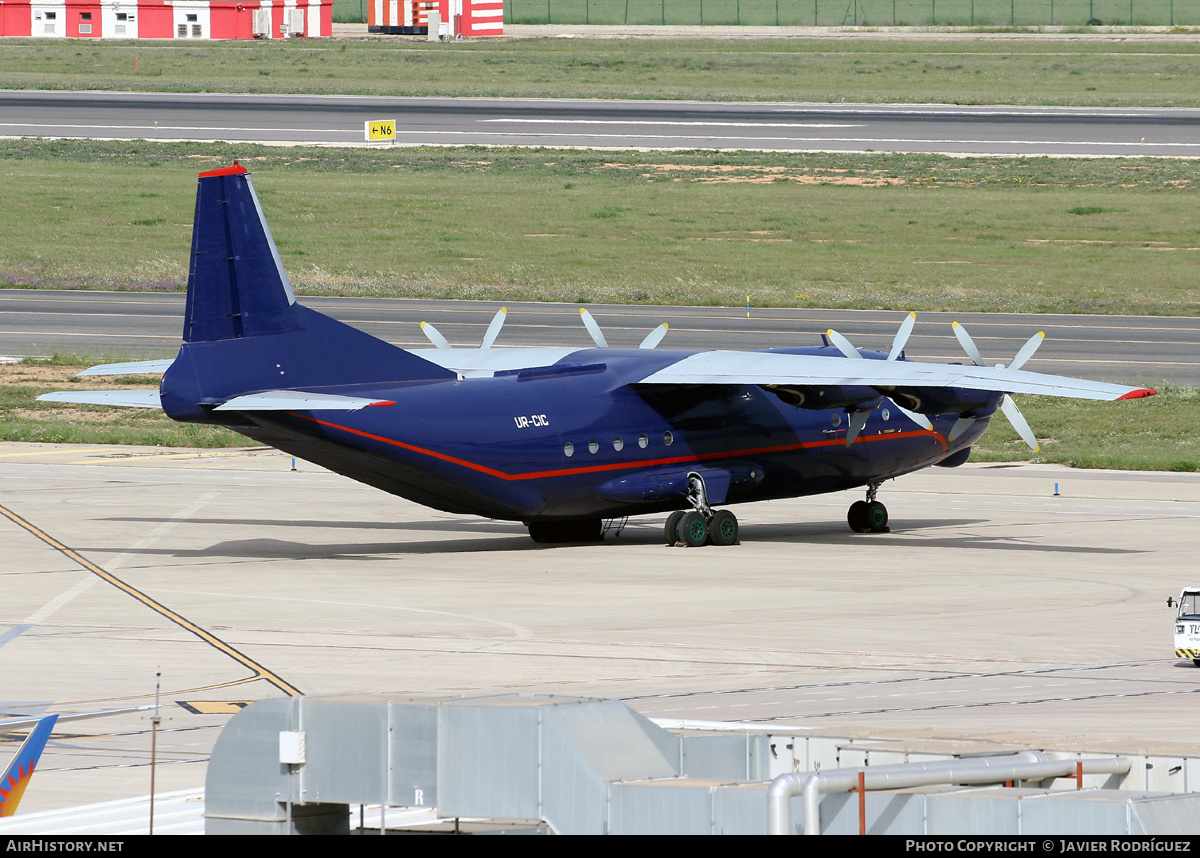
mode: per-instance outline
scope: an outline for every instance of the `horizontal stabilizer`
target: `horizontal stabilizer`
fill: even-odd
[[[154,360],[97,365],[78,373],[76,377],[124,375],[133,374],[153,374],[164,373],[173,363],[174,359],[161,359]]]
[[[139,408],[162,408],[158,390],[99,390],[97,391],[57,391],[38,396],[36,400],[43,401]]]
[[[245,395],[236,397],[216,407],[215,411],[286,411],[309,410],[333,410],[356,411],[365,407],[395,405],[393,401],[370,398],[286,390],[274,390]]]

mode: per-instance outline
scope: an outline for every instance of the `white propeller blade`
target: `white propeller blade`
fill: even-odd
[[[1036,351],[1043,341],[1045,336],[1044,332],[1039,332],[1032,336],[1019,351],[1008,366],[1009,370],[1016,370],[1023,366]]]
[[[422,331],[431,342],[439,349],[451,349],[453,348],[443,335],[431,324],[423,321],[420,326]]]
[[[916,319],[916,314],[911,311],[902,323],[895,336],[891,349],[887,357],[887,361],[893,361],[897,359],[902,351],[913,329]]]
[[[846,446],[850,446],[864,427],[869,416],[869,411],[852,412],[849,417],[849,423],[846,438]]]
[[[490,324],[481,343],[480,349],[488,349],[492,346],[505,322],[507,310],[503,306],[496,314]]]
[[[827,330],[827,336],[836,348],[845,356],[852,359],[861,359],[862,355],[844,336],[832,329]]]
[[[955,440],[975,422],[976,418],[967,416],[960,416],[951,429],[948,440],[952,441]]]
[[[580,310],[581,318],[592,339],[598,348],[609,348],[608,344],[598,324],[586,309],[582,308]]]
[[[926,416],[919,413],[910,411],[898,405],[894,401],[890,405],[918,425],[927,430],[932,430],[933,426],[931,420]]]
[[[985,366],[983,359],[976,345],[965,328],[957,322],[953,322],[952,326],[954,333],[963,349],[972,360],[975,365],[980,366]]]
[[[1040,446],[1029,425],[1011,397],[1007,394],[1003,397],[1000,408],[1017,433],[1034,452],[1040,451]]]
[[[668,329],[668,324],[664,323],[650,332],[643,340],[639,346],[642,349],[654,349],[663,339]]]

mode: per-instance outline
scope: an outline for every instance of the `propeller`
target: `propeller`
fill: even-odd
[[[493,318],[486,331],[480,347],[482,349],[490,349],[497,337],[505,322],[507,311],[505,307],[501,307]]]
[[[430,323],[422,321],[420,325],[422,331],[437,349],[452,349],[453,347],[439,331]]]
[[[861,353],[851,344],[849,340],[839,333],[832,329],[828,329],[827,334],[828,338],[839,351],[846,357],[852,359],[862,359]]]
[[[609,348],[607,341],[599,325],[591,314],[584,308],[580,308],[580,316],[589,334],[598,348]],[[663,323],[651,331],[642,341],[639,346],[640,349],[653,349],[662,341],[668,329],[668,324]]]
[[[894,361],[900,356],[909,337],[915,325],[916,317],[915,312],[910,312],[899,328],[894,338],[892,346],[886,359],[888,361]]]
[[[913,329],[916,319],[915,313],[909,313],[900,326],[893,340],[892,346],[886,360],[893,361],[899,357]],[[829,328],[827,335],[831,343],[849,359],[862,359],[861,353],[850,343],[848,339],[834,330]],[[851,412],[846,441],[848,447],[865,425],[869,411]],[[932,423],[928,417],[901,407],[893,401],[892,407],[926,430],[932,430]]]
[[[607,341],[603,333],[598,324],[589,312],[584,308],[580,308],[580,316],[590,336],[598,348],[609,348]]]
[[[1035,452],[1040,451],[1040,446],[1028,423],[1010,395],[1004,393],[1000,405],[1000,409],[1022,440]],[[953,328],[956,338],[976,366],[986,366],[979,350],[967,331],[959,322],[953,322]],[[1007,368],[1011,370],[1016,370],[1023,366],[1038,349],[1045,337],[1044,332],[1037,332],[1019,350]],[[977,418],[964,415],[957,420],[949,436],[949,440],[953,440],[974,423]],[[996,369],[1005,369],[1004,364],[998,364]]]
[[[505,322],[507,311],[506,307],[502,307],[495,315],[489,325],[479,348],[490,350]],[[454,348],[444,336],[430,323],[422,321],[420,325],[422,331],[437,349],[450,349]]]
[[[667,323],[663,323],[654,329],[644,338],[639,346],[640,349],[654,349],[663,339],[669,327]]]

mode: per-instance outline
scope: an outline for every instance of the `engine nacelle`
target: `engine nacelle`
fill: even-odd
[[[891,388],[879,388],[884,392],[899,406],[913,412],[927,415],[958,414],[980,417],[989,415],[995,411],[1005,394],[998,392],[959,388],[915,387]]]
[[[851,411],[872,410],[880,401],[880,392],[871,386],[803,385],[762,385],[763,389],[772,393],[785,403],[800,408],[811,410],[822,410],[836,408],[841,408]]]
[[[970,456],[972,448],[967,447],[946,456],[935,464],[940,467],[951,468],[957,467],[967,462]]]

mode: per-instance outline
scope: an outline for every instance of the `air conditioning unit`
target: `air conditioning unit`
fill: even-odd
[[[288,31],[289,35],[296,36],[303,35],[305,31],[305,11],[300,9],[292,9],[288,11]]]
[[[259,9],[253,11],[252,25],[254,37],[269,37],[271,24],[271,9]]]

